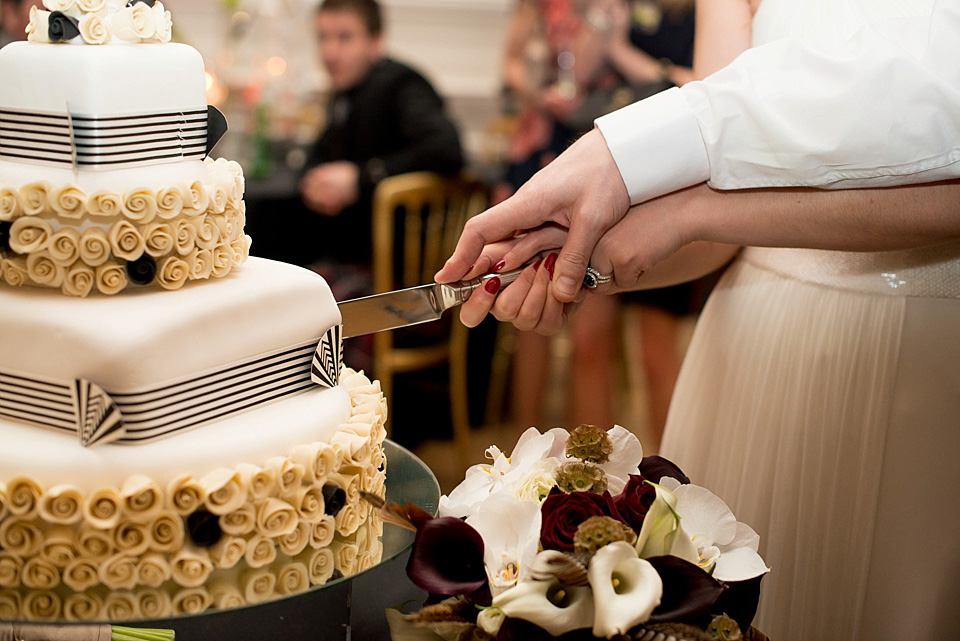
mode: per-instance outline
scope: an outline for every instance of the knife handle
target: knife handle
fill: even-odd
[[[524,267],[501,273],[491,273],[469,280],[450,284],[448,285],[456,291],[457,305],[467,300],[474,290],[482,286],[488,281],[495,277],[500,279],[501,284],[501,288],[515,281],[520,276]]]

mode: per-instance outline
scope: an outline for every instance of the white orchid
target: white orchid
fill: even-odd
[[[674,479],[664,477],[662,481],[663,488],[668,488],[676,498],[675,508],[698,553],[697,563],[720,581],[738,581],[752,578],[770,571],[758,553],[759,537],[748,525],[738,522],[730,509],[721,499],[705,488],[690,484],[681,484]]]
[[[556,447],[554,442],[562,436],[555,430],[542,434],[535,428],[529,428],[521,436],[509,458],[494,445],[487,449],[487,457],[492,460],[492,464],[475,465],[467,470],[464,481],[447,496],[441,496],[439,507],[440,515],[462,518],[471,515],[482,502],[492,494],[511,486],[520,486],[532,467],[539,461],[546,459]]]
[[[609,461],[599,466],[606,476],[608,485],[607,489],[613,495],[619,494],[625,486],[630,474],[637,474],[639,464],[643,457],[642,445],[636,435],[618,424],[606,432],[612,442],[612,453]]]
[[[633,546],[621,540],[602,547],[591,559],[588,570],[588,580],[593,593],[595,613],[592,632],[595,636],[607,638],[626,633],[633,627],[648,620],[652,612],[660,603],[663,591],[662,581],[656,569],[647,561],[639,558]]]
[[[515,483],[504,487],[502,490],[522,500],[534,502],[540,506],[548,495],[552,488],[556,486],[556,476],[561,462],[556,458],[550,457],[535,462],[528,468],[525,476],[517,479]]]
[[[484,564],[491,592],[495,596],[514,585],[525,576],[527,569],[537,554],[541,523],[540,505],[536,502],[522,500],[503,492],[491,496],[481,503],[475,513],[466,519],[466,523],[474,528],[482,537],[484,544]]]
[[[656,498],[644,518],[635,547],[641,558],[670,554],[696,564],[700,558],[691,536],[684,529],[681,524],[681,518],[676,509],[677,497],[664,486],[651,483],[656,490]]]

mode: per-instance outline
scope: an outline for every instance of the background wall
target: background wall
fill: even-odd
[[[174,17],[174,38],[200,50],[210,75],[208,99],[227,113],[233,138],[223,142],[234,147],[220,153],[240,159],[249,171],[257,149],[247,148],[250,140],[266,138],[304,144],[323,126],[322,97],[327,78],[318,63],[312,29],[316,0],[165,0]],[[484,125],[497,114],[503,35],[514,0],[380,0],[385,12],[387,45],[390,55],[416,66],[429,77],[447,99],[453,117],[459,122],[468,152],[476,156],[482,147]]]

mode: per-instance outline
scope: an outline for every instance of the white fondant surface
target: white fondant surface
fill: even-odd
[[[57,290],[0,286],[0,369],[68,381],[84,377],[109,393],[132,392],[236,362],[265,353],[320,339],[326,330],[340,323],[340,314],[327,283],[314,272],[288,264],[253,257],[225,277],[214,281],[193,281],[176,291],[148,288],[130,290],[119,296],[90,295],[86,300],[64,296]]]
[[[121,116],[172,111],[206,109],[204,65],[201,55],[193,48],[181,43],[119,44],[108,46],[73,46],[27,42],[13,42],[0,50],[0,108],[66,114],[68,102],[71,114],[86,116]]]
[[[219,170],[212,171],[203,161],[195,160],[178,161],[139,167],[129,167],[121,169],[80,169],[76,171],[68,167],[4,160],[0,160],[0,186],[20,187],[43,180],[55,188],[64,185],[75,185],[89,194],[100,190],[122,194],[127,190],[143,188],[154,190],[183,183],[188,185],[198,180],[206,183],[215,182],[223,171]]]

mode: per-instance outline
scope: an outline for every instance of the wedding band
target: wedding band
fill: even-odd
[[[604,275],[592,267],[587,267],[583,282],[584,286],[588,288],[593,289],[600,285],[608,283],[612,281],[612,275]]]

